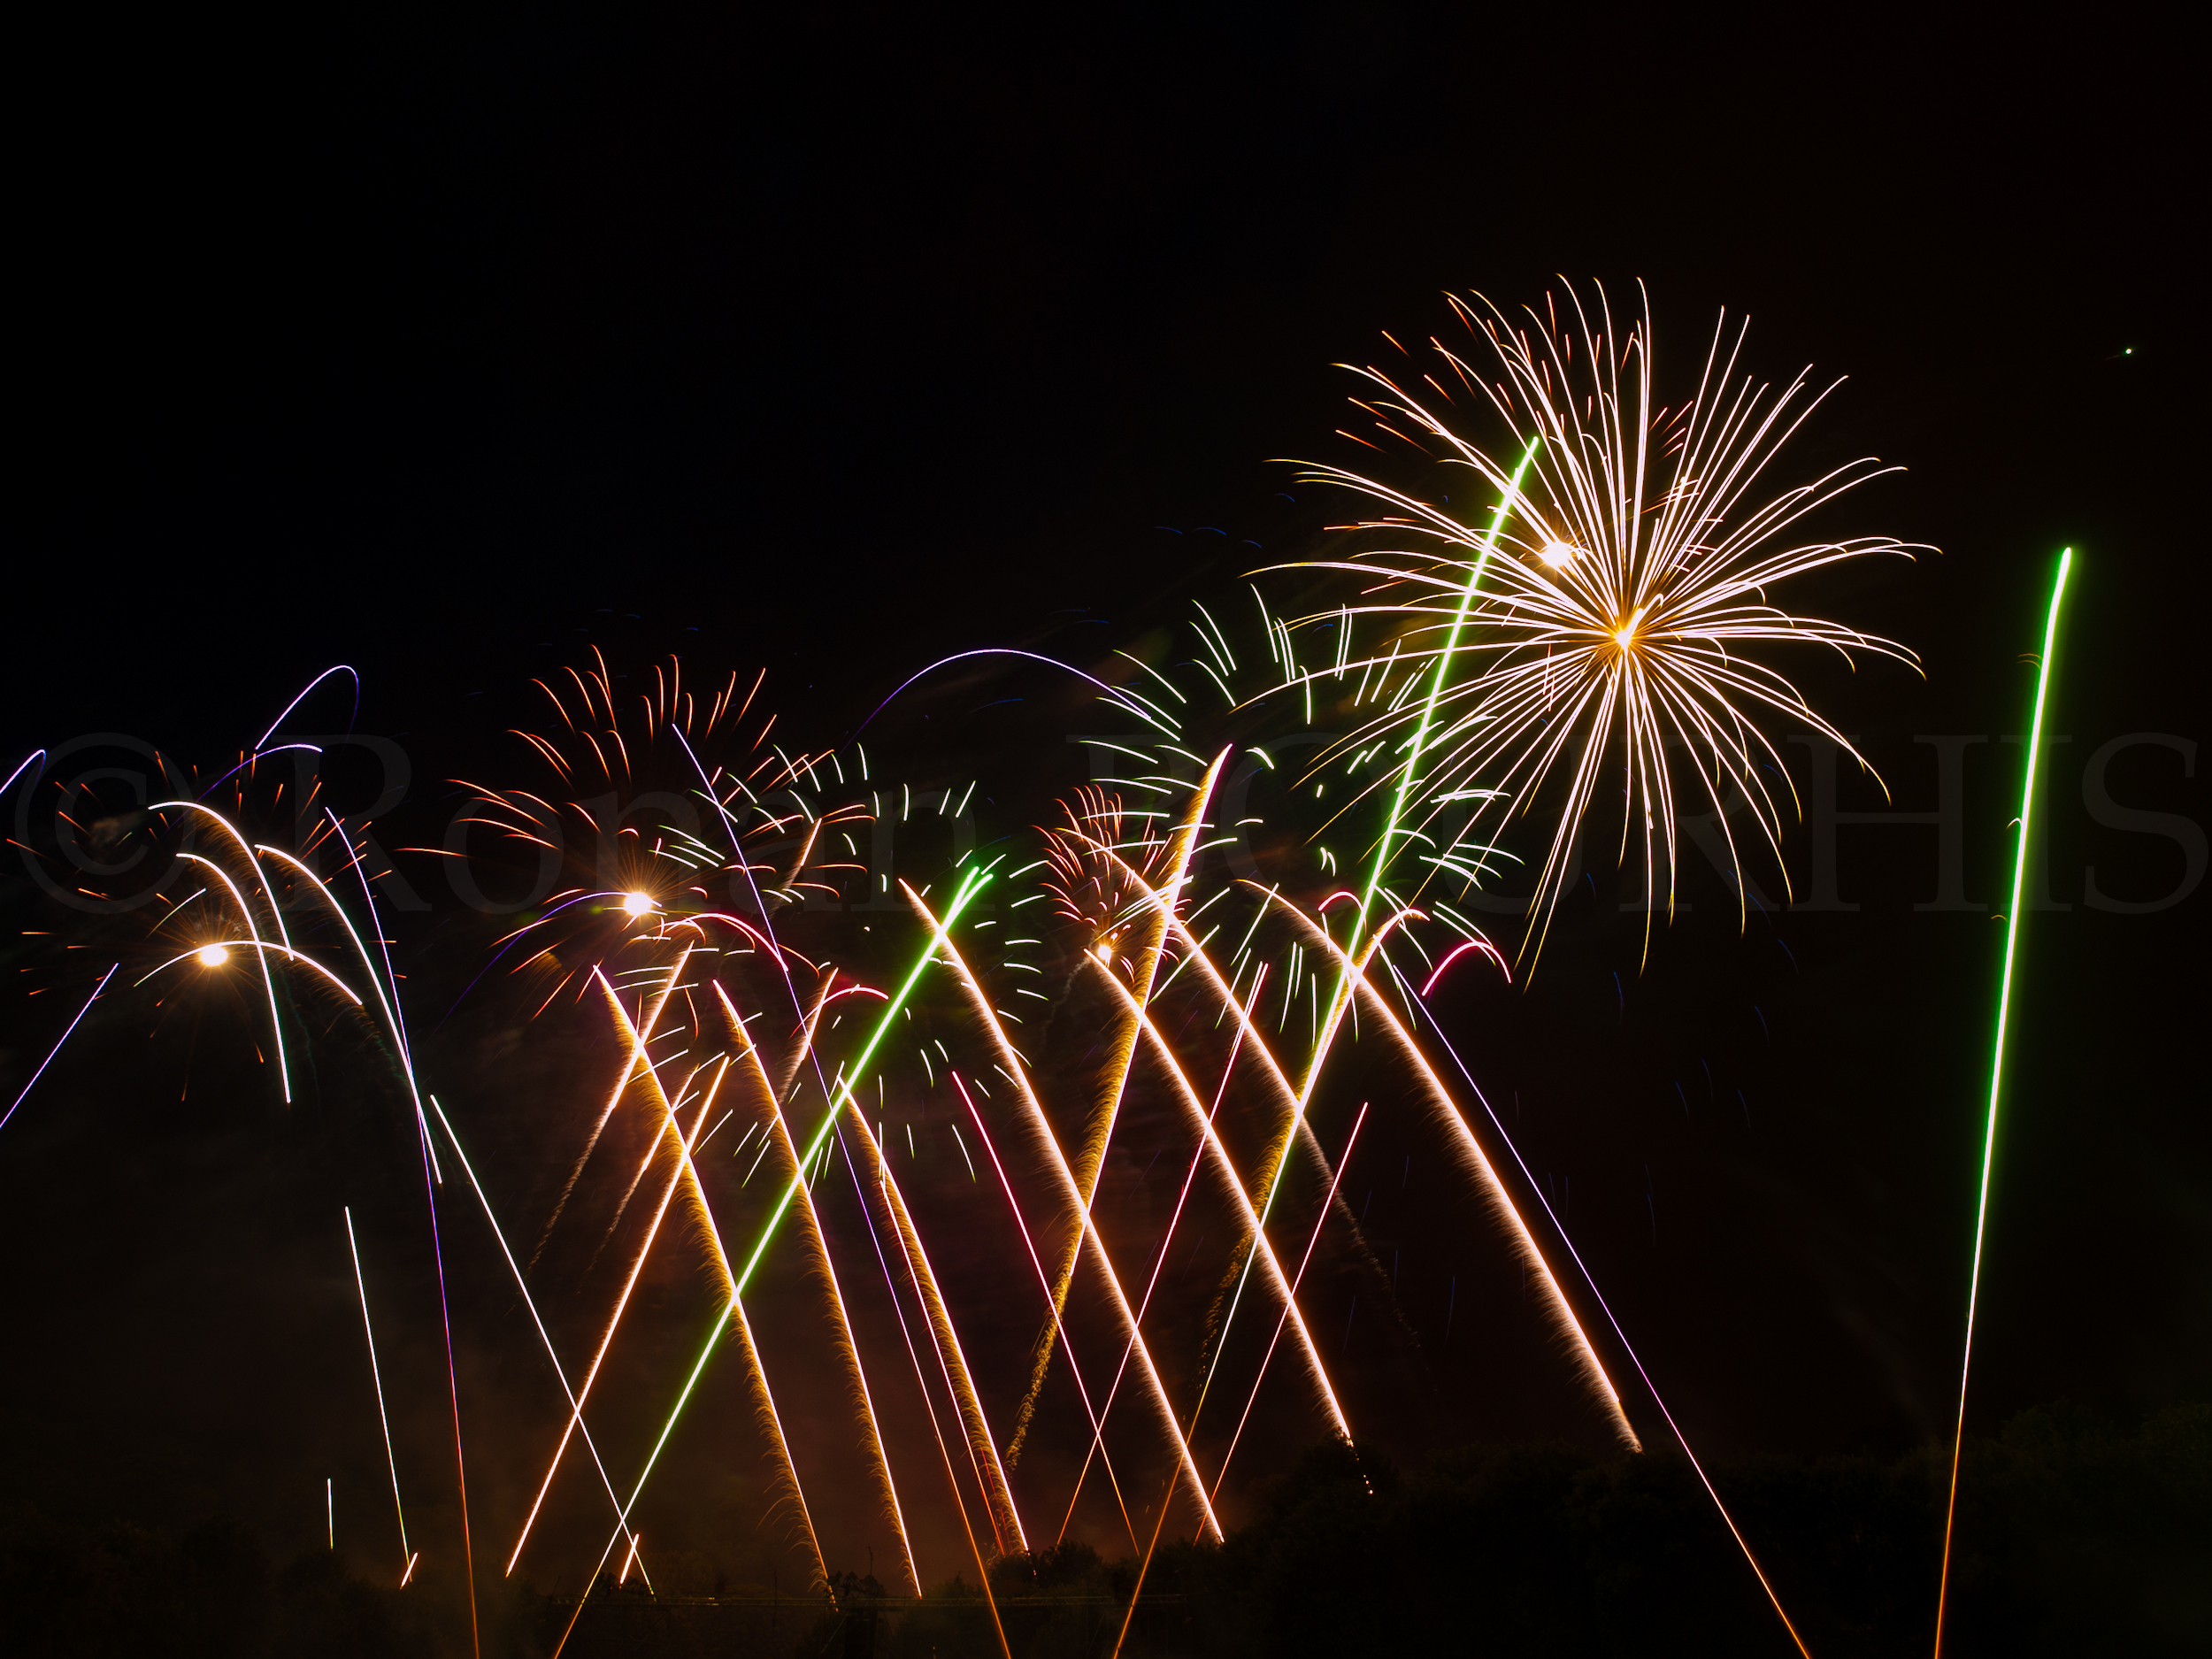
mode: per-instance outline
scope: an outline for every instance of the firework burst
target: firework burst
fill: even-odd
[[[1656,407],[1654,336],[1647,307],[1622,326],[1600,288],[1588,305],[1571,289],[1517,320],[1485,300],[1453,303],[1477,349],[1433,342],[1435,372],[1356,370],[1381,396],[1354,399],[1382,433],[1476,474],[1499,501],[1486,534],[1439,505],[1344,467],[1310,465],[1305,476],[1358,491],[1387,509],[1355,527],[1412,541],[1317,565],[1363,578],[1363,602],[1286,624],[1342,620],[1335,672],[1358,670],[1371,713],[1318,764],[1349,754],[1382,760],[1365,789],[1403,784],[1411,810],[1397,833],[1427,842],[1421,880],[1472,882],[1498,823],[1535,809],[1549,781],[1561,779],[1522,952],[1539,956],[1582,826],[1609,768],[1617,768],[1624,798],[1618,856],[1638,845],[1650,917],[1663,887],[1672,910],[1678,831],[1678,771],[1694,775],[1690,801],[1711,810],[1743,889],[1740,818],[1778,864],[1784,796],[1795,807],[1786,764],[1764,722],[1785,716],[1862,757],[1763,653],[1780,645],[1918,661],[1896,642],[1777,606],[1771,591],[1816,571],[1857,559],[1921,550],[1887,536],[1808,536],[1807,518],[1890,468],[1863,458],[1776,492],[1767,478],[1783,448],[1834,386],[1813,393],[1806,371],[1778,389],[1739,369],[1746,326],[1718,322],[1687,402]],[[1509,446],[1494,451],[1463,434],[1455,416],[1463,402],[1503,422]],[[1390,649],[1355,660],[1348,651],[1354,618],[1376,618]]]
[[[672,658],[625,692],[603,659],[539,682],[555,719],[520,737],[539,769],[527,787],[480,786],[434,855],[454,861],[456,891],[503,920],[482,976],[503,969],[526,1012],[588,1020],[609,1071],[543,1122],[550,1212],[520,1260],[448,1113],[419,1091],[399,992],[350,824],[297,803],[289,852],[241,830],[262,749],[205,788],[182,780],[147,820],[193,888],[155,925],[160,959],[91,994],[183,984],[220,986],[289,1100],[288,1056],[347,1025],[381,1047],[420,1133],[471,1586],[459,1396],[436,1210],[441,1149],[466,1177],[558,1384],[563,1410],[506,1565],[515,1570],[573,1443],[589,1458],[613,1523],[593,1574],[647,1572],[634,1512],[712,1356],[727,1342],[792,1543],[826,1585],[829,1563],[769,1374],[794,1375],[786,1322],[753,1325],[743,1302],[779,1239],[818,1298],[871,1494],[912,1589],[949,1530],[915,1524],[931,1444],[987,1599],[994,1556],[1025,1555],[1053,1455],[1018,1462],[1032,1427],[1084,1436],[1063,1513],[1064,1538],[1094,1465],[1132,1546],[1179,1523],[1218,1540],[1217,1497],[1279,1350],[1303,1421],[1352,1446],[1356,1430],[1299,1301],[1310,1269],[1334,1255],[1417,1357],[1421,1343],[1340,1188],[1363,1125],[1406,1111],[1447,1151],[1462,1207],[1494,1231],[1593,1414],[1624,1450],[1642,1446],[1591,1333],[1644,1369],[1495,1113],[1480,1125],[1433,1055],[1474,1082],[1424,1001],[1463,957],[1513,964],[1455,902],[1497,874],[1519,819],[1539,824],[1522,957],[1539,957],[1592,810],[1620,780],[1619,860],[1637,847],[1651,916],[1673,888],[1684,813],[1710,813],[1739,877],[1759,845],[1776,859],[1791,786],[1770,725],[1784,718],[1851,748],[1770,657],[1788,645],[1916,661],[1901,645],[1778,607],[1774,590],[1832,565],[1914,549],[1886,536],[1821,540],[1808,519],[1886,469],[1864,460],[1778,492],[1766,481],[1780,451],[1823,398],[1801,374],[1778,389],[1740,373],[1743,329],[1717,328],[1687,402],[1658,408],[1648,315],[1617,326],[1601,289],[1514,320],[1483,301],[1457,305],[1473,347],[1435,345],[1434,373],[1363,369],[1377,429],[1481,480],[1456,509],[1337,466],[1306,472],[1381,503],[1347,556],[1282,566],[1357,597],[1279,617],[1259,592],[1263,654],[1199,607],[1194,655],[1078,674],[1135,729],[1087,739],[1102,763],[1038,833],[1035,862],[974,844],[973,785],[873,777],[863,746],[788,752],[736,675],[701,693]],[[712,1282],[713,1320],[641,1467],[603,1463],[610,1353],[636,1338],[634,1294],[651,1261],[687,1251]],[[990,1343],[978,1279],[1043,1312],[1034,1348]],[[353,1260],[405,1574],[414,1570],[358,1252]],[[485,832],[538,872],[527,899],[486,900]],[[892,827],[920,818],[902,871],[952,887],[935,900],[893,871]],[[980,1186],[1019,1241],[993,1256],[974,1202]],[[589,1340],[562,1358],[556,1296],[588,1315]],[[1056,1355],[1082,1420],[1039,1411]],[[1363,1019],[1384,1064],[1357,1064],[1338,1044]],[[1202,1213],[1178,1279],[1162,1281],[1179,1226]],[[314,867],[332,842],[351,871],[334,891]],[[1492,449],[1461,431],[1469,409],[1506,434]],[[1164,1308],[1210,1244],[1190,1308]]]

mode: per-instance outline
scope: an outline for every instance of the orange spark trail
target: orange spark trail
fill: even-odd
[[[1333,1185],[1335,1172],[1310,1122],[1297,1106],[1298,1094],[1254,1020],[1252,1011],[1259,1007],[1258,980],[1248,995],[1240,1001],[1232,984],[1224,979],[1204,946],[1179,915],[1170,914],[1171,929],[1225,1010],[1238,1017],[1240,1041],[1250,1044],[1279,1095],[1290,1128],[1313,1161],[1321,1178]],[[1114,863],[1128,880],[1155,906],[1163,905],[1159,894],[1110,847],[1094,841],[1092,847]],[[1340,1198],[1335,1202],[1358,1251],[1379,1276],[1381,1270],[1370,1250],[1358,1220]],[[1287,1151],[1280,1140],[1264,1155],[1254,1192],[1264,1191],[1281,1156]]]
[[[1391,1034],[1430,1097],[1433,1112],[1455,1133],[1465,1164],[1474,1172],[1479,1191],[1540,1288],[1544,1302],[1562,1335],[1567,1338],[1585,1381],[1609,1415],[1617,1438],[1632,1452],[1642,1449],[1612,1385],[1537,1245],[1469,1125],[1388,1002],[1366,979],[1363,961],[1356,966],[1325,931],[1289,902],[1271,895],[1269,900],[1291,918],[1310,943],[1327,951]],[[1382,929],[1369,944],[1370,952],[1380,942]]]
[[[244,921],[264,981],[272,1025],[273,1045],[278,1058],[282,1097],[287,1105],[292,1099],[284,1053],[281,1028],[279,1023],[273,979],[265,951],[243,895],[219,865],[192,852],[180,850],[175,856],[180,859],[204,864],[230,893]]]
[[[995,1168],[1039,1283],[1049,1303],[1051,1286],[1030,1235],[1009,1179],[980,1115],[957,1071],[948,1073],[971,1114],[981,1142]],[[1052,1311],[1053,1329],[1062,1347],[1094,1432],[1093,1448],[1102,1455],[1102,1427],[1057,1309]],[[1133,1548],[1137,1546],[1133,1525],[1110,1458],[1104,1463]],[[1066,1525],[1064,1519],[1060,1537],[1064,1538]],[[1081,1479],[1079,1475],[1077,1490],[1079,1495]]]
[[[1251,1010],[1258,1008],[1258,982],[1248,997],[1240,1000],[1195,934],[1179,915],[1166,910],[1164,899],[1110,846],[1094,841],[1093,848],[1111,860],[1122,872],[1124,878],[1145,895],[1147,902],[1168,915],[1170,927],[1225,1010],[1238,1018],[1240,1041],[1249,1043],[1279,1094],[1289,1118],[1289,1132],[1294,1132],[1325,1179],[1333,1177],[1333,1168],[1304,1115],[1297,1110],[1297,1093],[1253,1019]],[[1279,1140],[1264,1157],[1253,1191],[1263,1193],[1286,1148]],[[1344,1212],[1357,1237],[1360,1230],[1348,1210]]]
[[[732,1063],[726,1056],[707,1094],[689,1139],[677,1133],[676,1145],[680,1164],[679,1175],[687,1185],[694,1215],[710,1245],[714,1261],[724,1280],[749,1383],[753,1390],[756,1419],[773,1440],[788,1494],[795,1506],[815,1562],[818,1581],[827,1585],[826,1564],[749,1325],[738,1301],[736,1283],[722,1239],[692,1157],[692,1146]],[[666,1110],[664,1133],[677,1133],[677,1119],[649,1061],[648,1074]],[[626,1033],[627,1023],[618,1004],[617,1014]]]
[[[923,1306],[947,1386],[960,1412],[978,1484],[985,1496],[1001,1554],[1027,1554],[1027,1542],[970,1371],[932,1266],[896,1183],[863,1121],[860,1127],[875,1161],[878,1190],[902,1251],[917,1295]],[[858,1121],[859,1110],[849,1089],[842,1091],[852,1116]]]
[[[841,1289],[808,1185],[800,1177],[800,1158],[781,1108],[781,1096],[771,1084],[760,1055],[718,979],[712,986],[766,1102],[768,1132],[774,1136],[796,1186],[802,1232],[808,1259],[824,1289],[837,1333],[837,1348],[882,1489],[885,1513],[894,1527],[904,1570],[918,1595],[923,1593],[899,1499]],[[806,1017],[802,1029],[809,1043],[832,985],[826,978],[819,995]],[[802,1057],[795,1050],[786,1075],[786,1088]]]
[[[511,1575],[530,1533],[553,1479],[580,1422],[582,1412],[664,1217],[680,1181],[680,1168],[665,1187],[642,1244],[636,1254],[577,1396],[576,1402],[504,1571]],[[626,1027],[626,1015],[622,1013],[618,995],[598,968],[593,973]],[[633,1045],[633,1058],[625,1073],[625,1087],[642,1055],[644,1038]],[[655,1013],[668,999],[665,992]],[[657,1090],[657,1076],[652,1086]]]
[[[767,1385],[757,1347],[741,1304],[732,1302],[733,1322],[749,1379],[753,1383],[756,1420],[772,1441],[788,1494],[796,1509],[815,1563],[816,1585],[827,1586],[828,1576],[819,1541],[795,1473],[795,1467],[780,1419]]]
[[[1024,1061],[1007,1039],[996,1012],[949,937],[918,895],[902,883],[910,906],[934,932],[943,960],[950,966],[1002,1057],[1002,1072],[1010,1079],[1027,1112],[1037,1144],[1046,1152],[1061,1185],[1069,1210],[1080,1229],[1078,1244],[1088,1242],[1100,1266],[1127,1341],[1134,1349],[1146,1381],[1179,1458],[1183,1478],[1188,1479],[1210,1533],[1217,1541],[1223,1534],[1171,1402],[1113,1264],[1050,1124],[1028,1079]]]
[[[887,1285],[892,1286],[893,1303],[919,1392],[933,1429],[950,1494],[961,1520],[1004,1659],[1011,1659],[1010,1650],[963,1493],[953,1465],[933,1397],[931,1394],[880,1240],[863,1196],[861,1207]],[[848,1159],[847,1167],[857,1192],[859,1182]]]
[[[1148,1310],[1206,1150],[1202,1138],[1195,1148],[1174,1209],[1163,1235],[1137,1315],[1140,1324]],[[1093,1454],[1102,1452],[1102,1428],[1094,1428],[1093,1446],[1079,1472],[1062,1530],[1063,1540],[1079,1497]],[[1232,1079],[1244,1033],[1241,1028],[1234,1041],[1210,1117],[1217,1117]],[[1127,1368],[1131,1349],[1126,1343],[1100,1420],[1110,1413]],[[1269,972],[1263,962],[1256,975],[1255,999]]]
[[[1148,1014],[1135,1008],[1128,993],[1102,964],[1090,959],[1098,976],[1135,1011],[1142,1033],[1152,1040],[1155,1054],[1201,1132],[1224,1188],[1233,1197],[1268,1275],[1294,1327],[1311,1376],[1335,1433],[1349,1443],[1353,1439],[1327,1374],[1295,1302],[1287,1276],[1284,1274],[1251,1200],[1198,1094],[1190,1084],[1168,1042]]]
[[[457,1134],[434,1094],[429,1098],[430,1108],[444,1129],[449,1143],[471,1184],[533,1322],[565,1398],[574,1410],[576,1401],[557,1353],[531,1295],[522,1271],[515,1260],[481,1184]],[[623,1506],[603,1464],[588,1426],[580,1422],[580,1431],[618,1517],[623,1517]]]
[[[1301,1284],[1328,1216],[1342,1172],[1348,1166],[1369,1108],[1364,1102],[1354,1125],[1324,1201],[1317,1215],[1313,1230],[1297,1272],[1290,1285],[1294,1297]],[[1214,1490],[1217,1495],[1250,1416],[1269,1365],[1281,1337],[1287,1313],[1281,1315],[1256,1372],[1246,1406],[1217,1474]]]
[[[1183,817],[1171,834],[1165,902],[1144,921],[1145,935],[1133,964],[1136,1005],[1141,1009],[1149,1002],[1167,931],[1164,918],[1172,914],[1187,876],[1191,854],[1204,811],[1231,749],[1225,747],[1216,757],[1193,793]],[[1103,1107],[1082,1149],[1075,1184],[1086,1214],[1093,1202],[1135,1053],[1138,1030],[1132,1021],[1115,1033],[1106,1067],[1110,1082],[1102,1094]],[[1052,1348],[1049,1341],[1041,1344],[1029,1387],[1017,1413],[1011,1455],[1017,1456],[1048,1368]],[[1056,1319],[1064,1307],[1082,1244],[1080,1234],[1070,1243],[1053,1283],[1052,1304]]]
[[[216,864],[190,852],[179,852],[178,856],[207,864],[223,882],[239,905],[263,975],[272,1023],[273,1043],[277,1056],[283,1100],[290,1105],[292,1094],[271,972],[265,954],[259,948],[261,940],[246,899]],[[242,833],[221,814],[198,802],[180,800],[157,803],[154,811],[178,808],[204,812],[235,842],[266,896],[280,943],[290,955],[290,941],[282,914],[266,875]]]
[[[692,947],[687,945],[671,972],[666,987],[640,1028],[627,1061],[548,1220],[529,1265],[534,1266],[564,1210],[596,1143],[637,1069],[659,1018],[673,994]],[[603,973],[595,965],[594,973],[605,984]],[[614,995],[610,986],[608,995]]]

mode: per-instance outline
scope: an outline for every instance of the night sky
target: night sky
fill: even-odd
[[[459,800],[447,779],[532,775],[508,728],[543,718],[528,683],[596,648],[634,680],[671,652],[718,681],[733,669],[764,686],[791,741],[835,745],[909,675],[957,650],[1010,645],[1094,667],[1269,559],[1313,555],[1343,511],[1271,457],[1354,464],[1340,364],[1450,321],[1443,294],[1537,302],[1555,276],[1647,288],[1675,371],[1701,349],[1715,315],[1752,317],[1748,356],[1768,377],[1848,374],[1794,451],[1808,475],[1862,453],[1909,471],[1868,488],[1852,526],[1941,549],[1869,566],[1816,593],[1825,612],[1905,641],[1924,657],[1810,676],[1816,700],[1880,767],[1897,810],[1935,806],[1946,734],[1963,746],[1961,910],[1916,910],[1936,895],[1931,827],[1840,832],[1836,895],[1857,909],[1753,915],[1694,856],[1673,926],[1641,965],[1642,919],[1601,858],[1532,987],[1466,976],[1436,1003],[1701,1453],[1894,1453],[1946,1437],[1954,1409],[2019,748],[2057,549],[2078,551],[2048,730],[2049,907],[2030,915],[1980,1316],[1972,1422],[2066,1397],[2121,1412],[2203,1398],[2212,1386],[2212,1141],[2207,1141],[2200,633],[2205,612],[2191,133],[2171,43],[2116,27],[1960,41],[1855,15],[1847,35],[1786,40],[1656,19],[1616,28],[1471,8],[1201,8],[989,24],[846,8],[664,14],[656,24],[575,8],[311,24],[168,20],[48,38],[19,60],[35,111],[19,132],[1,766],[83,733],[124,733],[217,772],[333,663],[354,665],[358,728],[408,757],[407,798],[388,810],[388,847],[442,835]],[[284,1113],[241,1025],[187,1068],[178,1034],[129,1007],[67,1051],[0,1136],[0,1492],[53,1513],[169,1524],[227,1509],[290,1548],[319,1538],[334,1477],[342,1544],[380,1572],[391,1525],[339,1205],[383,1259],[401,1473],[433,1539],[449,1525],[450,1439],[414,1153],[404,1114],[334,1049],[311,1110]],[[1417,1336],[1368,1338],[1349,1274],[1312,1297],[1325,1346],[1341,1355],[1348,1410],[1402,1462],[1475,1439],[1602,1445],[1530,1318],[1517,1271],[1410,1119],[1379,1113],[1344,1194],[1401,1256],[1400,1308]],[[394,918],[426,1084],[475,1125],[516,1211],[535,1225],[588,1118],[605,1033],[495,987],[463,998],[495,936],[427,859],[401,872],[433,902]],[[910,694],[880,732],[922,777],[981,779],[993,836],[1043,819],[1090,760],[1066,739],[1097,717],[1043,670],[970,666]],[[446,1220],[480,1571],[503,1555],[534,1485],[557,1394],[473,1215]],[[0,864],[12,986],[0,996],[0,1098],[14,1099],[97,969],[64,953],[77,918]],[[754,1452],[735,1429],[672,1450],[664,1506],[645,1526],[737,1578],[798,1571],[759,1526]],[[865,1494],[839,1488],[850,1432],[829,1403],[803,1419],[832,1566],[863,1564]],[[671,1267],[618,1381],[663,1398],[703,1292]],[[972,1279],[974,1344],[1016,1356],[1035,1333],[1033,1310]],[[588,1560],[603,1522],[584,1486],[534,1570],[549,1586]],[[1008,1241],[948,1209],[948,1257],[978,1270]],[[1321,1432],[1285,1406],[1254,1481]],[[378,791],[357,750],[327,786],[357,810]],[[959,1564],[926,1513],[926,1577]],[[1845,776],[1845,810],[1883,810],[1878,792]],[[2114,740],[2102,806],[2084,770]]]

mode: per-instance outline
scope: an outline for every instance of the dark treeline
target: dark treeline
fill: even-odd
[[[1285,1655],[1398,1653],[1787,1655],[1789,1641],[1689,1465],[1662,1452],[1609,1461],[1541,1448],[1477,1448],[1443,1455],[1417,1475],[1358,1468],[1340,1447],[1313,1450],[1273,1493],[1268,1511],[1215,1551],[1187,1548],[1156,1566],[1148,1588],[1187,1590],[1181,1631],[1155,1651]],[[2201,1653],[2212,1632],[2212,1407],[2182,1407],[2127,1426],[2064,1406],[2032,1410],[1967,1450],[1947,1652],[1959,1655]],[[1824,1659],[1927,1653],[1932,1632],[1946,1459],[1931,1451],[1902,1458],[1761,1459],[1713,1471],[1812,1652]]]
[[[1164,1543],[1153,1561],[1126,1652],[1133,1655],[1785,1654],[1788,1641],[1690,1467],[1661,1453],[1613,1460],[1546,1447],[1476,1447],[1444,1454],[1410,1472],[1333,1444],[1315,1448],[1274,1486],[1262,1511],[1219,1548]],[[2212,1646],[2212,1405],[2180,1406],[2128,1423],[2061,1404],[2028,1412],[1967,1448],[1948,1651],[1955,1655],[2195,1654]],[[127,1525],[56,1526],[24,1509],[0,1517],[0,1621],[12,1655],[426,1655],[467,1651],[466,1615],[444,1587],[397,1592],[353,1580],[325,1550],[273,1568],[252,1533],[233,1520],[209,1520],[173,1538]],[[1929,1644],[1946,1461],[1932,1450],[1901,1458],[1764,1459],[1732,1464],[1715,1475],[1814,1653],[1826,1659],[1925,1653]],[[874,1580],[841,1571],[834,1601],[606,1592],[584,1607],[566,1650],[572,1655],[877,1655],[883,1659],[966,1659],[999,1651],[976,1587],[955,1578],[921,1605],[873,1603]],[[1075,1544],[993,1565],[992,1584],[1016,1659],[1087,1659],[1112,1651],[1137,1566]],[[520,1659],[550,1653],[576,1609],[525,1589],[482,1609],[484,1653]]]

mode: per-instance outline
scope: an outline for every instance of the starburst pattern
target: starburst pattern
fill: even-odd
[[[1901,644],[1775,604],[1772,590],[1820,569],[1860,558],[1923,551],[1884,534],[1834,539],[1811,533],[1809,518],[1891,467],[1863,458],[1776,492],[1767,480],[1779,452],[1825,396],[1802,371],[1779,389],[1740,369],[1746,327],[1720,319],[1688,402],[1655,408],[1655,350],[1647,308],[1622,326],[1600,288],[1587,305],[1571,288],[1517,321],[1486,301],[1453,302],[1478,350],[1432,342],[1440,374],[1358,370],[1384,396],[1356,401],[1383,431],[1479,475],[1503,505],[1486,534],[1440,505],[1340,466],[1310,465],[1307,477],[1353,488],[1387,509],[1356,526],[1415,539],[1317,565],[1368,577],[1367,603],[1302,618],[1384,618],[1393,633],[1389,655],[1331,666],[1363,670],[1385,706],[1318,763],[1358,751],[1411,757],[1415,813],[1401,833],[1430,843],[1425,881],[1479,874],[1490,825],[1540,805],[1556,810],[1522,950],[1535,957],[1571,873],[1573,845],[1609,767],[1617,767],[1624,795],[1618,856],[1640,844],[1646,892],[1673,905],[1679,826],[1675,783],[1679,755],[1698,780],[1692,799],[1711,809],[1743,891],[1743,849],[1730,819],[1746,817],[1778,865],[1785,799],[1796,803],[1770,723],[1778,716],[1824,735],[1865,763],[1762,648],[1806,645],[1918,664]],[[1445,412],[1470,403],[1504,422],[1510,449],[1486,450]],[[1432,687],[1435,727],[1418,737],[1425,686]],[[1372,772],[1371,790],[1396,778],[1387,765]]]

